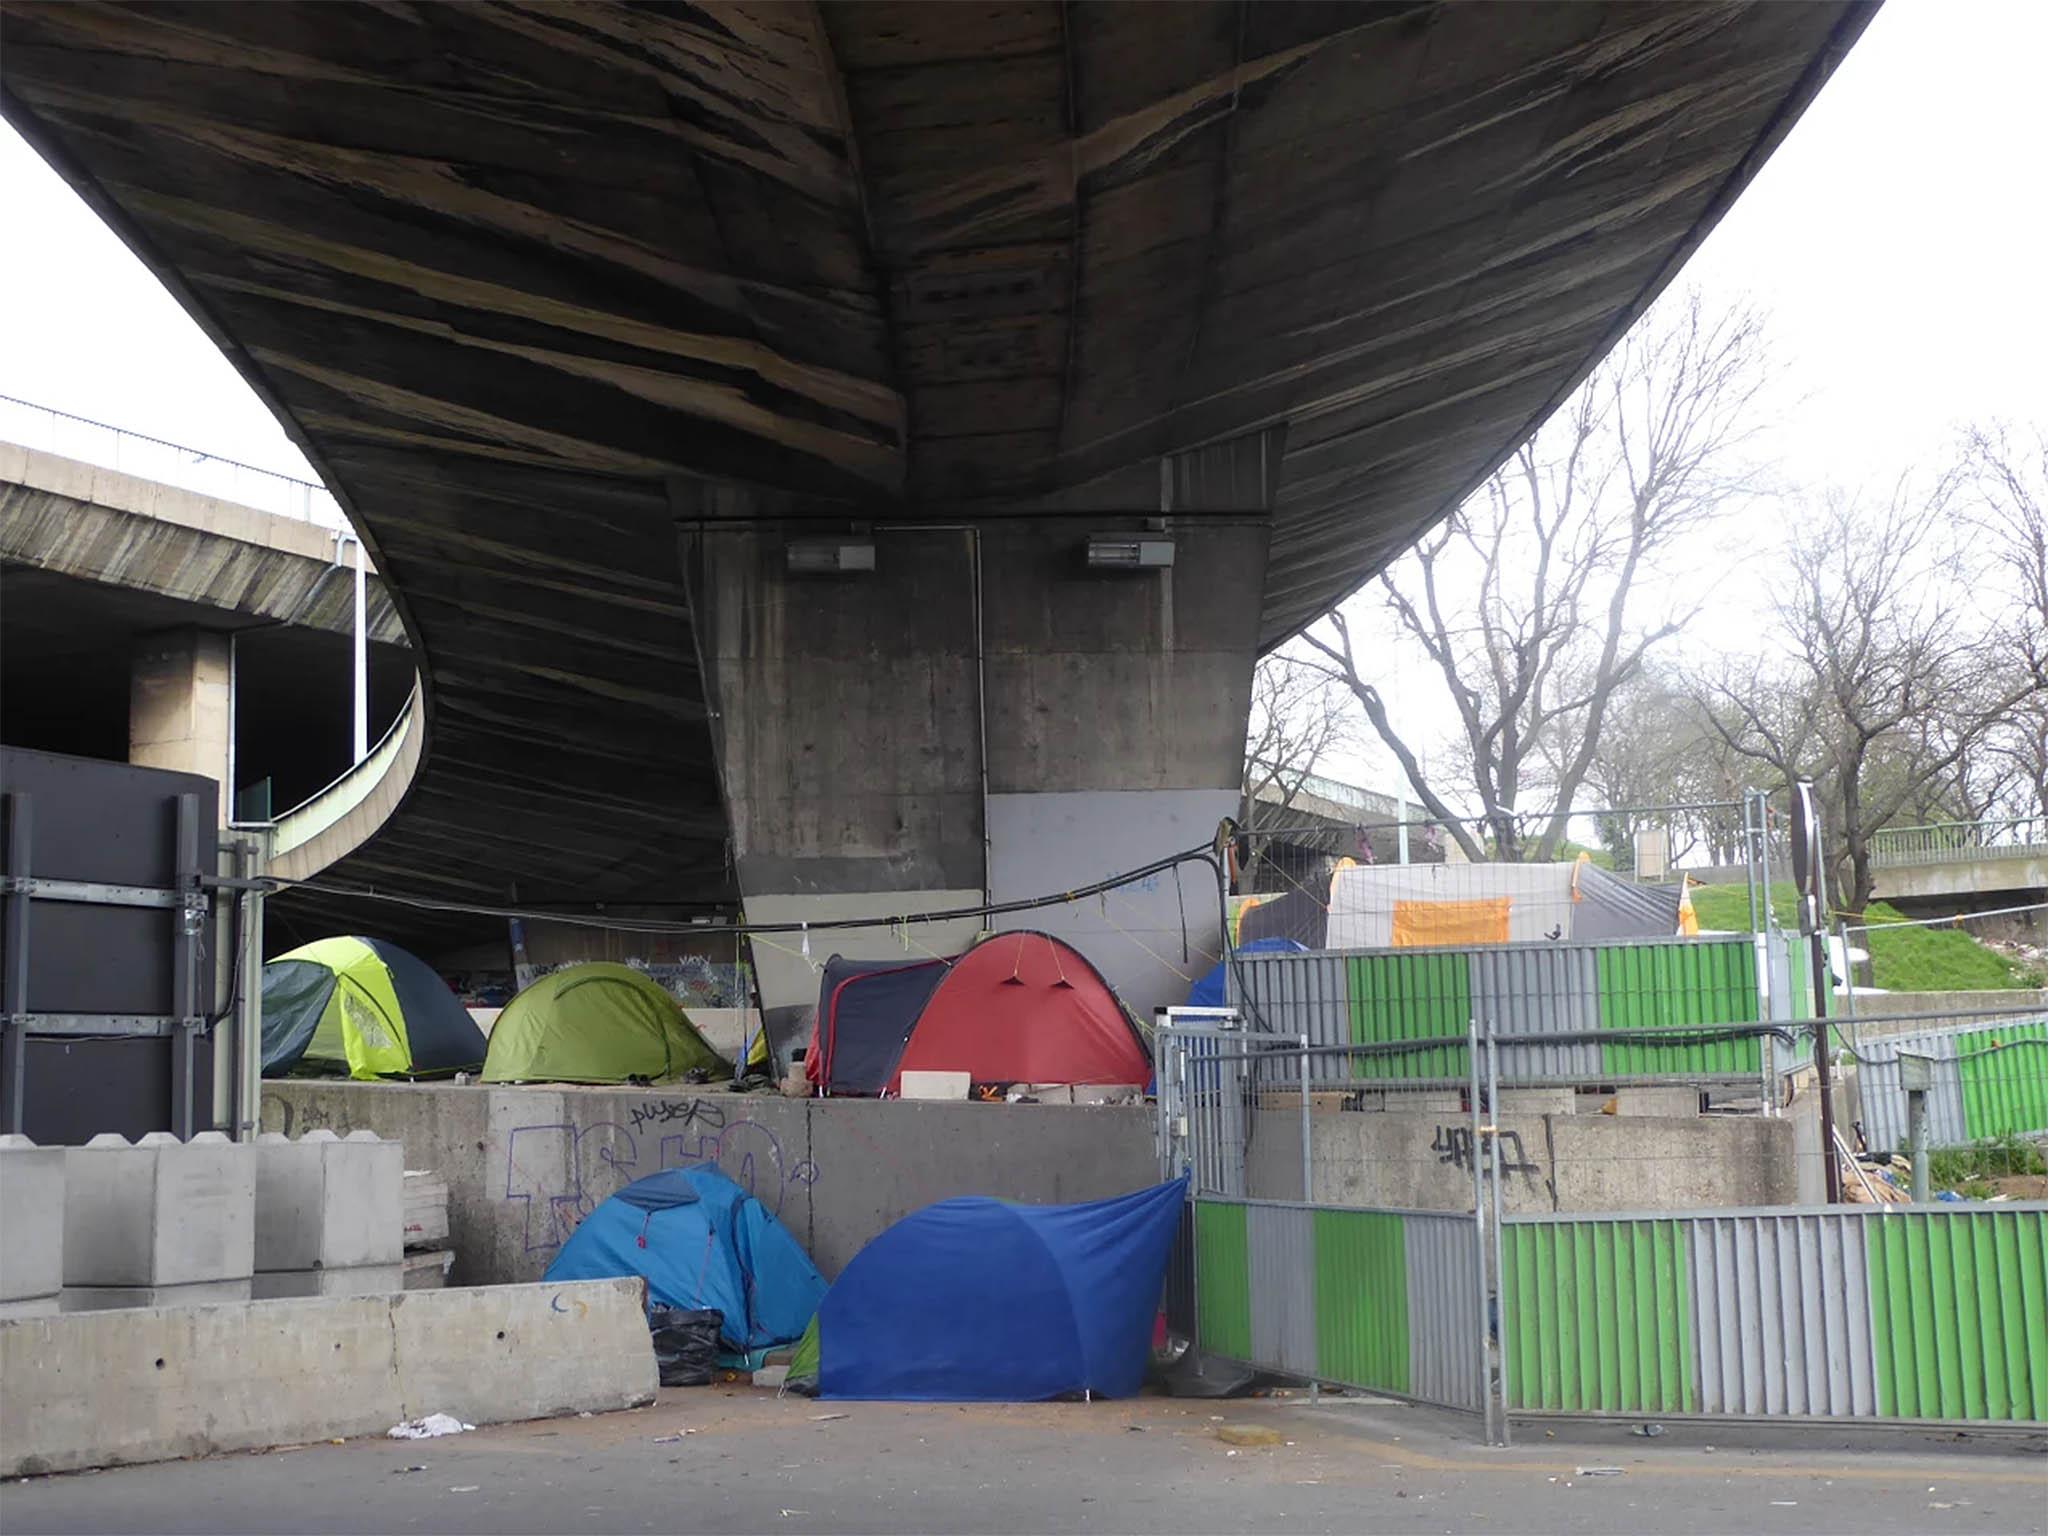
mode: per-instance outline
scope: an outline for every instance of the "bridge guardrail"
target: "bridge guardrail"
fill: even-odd
[[[1871,834],[1868,843],[1871,866],[1876,869],[1993,859],[2048,856],[2048,817],[2024,817],[1941,823],[1912,827],[1884,829]]]

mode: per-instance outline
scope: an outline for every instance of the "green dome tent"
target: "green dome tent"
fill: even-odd
[[[482,1077],[485,1082],[531,1082],[611,1083],[673,1079],[698,1067],[710,1081],[730,1078],[732,1067],[700,1036],[676,1000],[649,976],[624,965],[595,962],[569,967],[539,979],[517,995],[499,1016],[492,1031]]]
[[[341,935],[307,944],[265,965],[263,973],[262,1070],[265,1076],[280,1076],[302,1062],[362,1079],[441,1074],[477,1066],[487,1054],[484,1036],[445,982],[425,963],[399,947],[377,939]]]

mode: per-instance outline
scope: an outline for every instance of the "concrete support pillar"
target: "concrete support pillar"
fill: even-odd
[[[1066,890],[1212,839],[1219,819],[1235,810],[1269,532],[1264,512],[1153,519],[1129,512],[990,520],[965,528],[899,528],[830,536],[874,545],[873,568],[810,576],[791,570],[789,542],[820,537],[815,524],[709,520],[686,538],[699,641],[705,652],[739,881],[751,921],[817,921],[969,906]],[[1075,943],[1139,1012],[1184,998],[1188,979],[1212,964],[1221,926],[1214,878],[1193,865],[1107,897],[987,922],[988,928],[1043,927]],[[763,999],[771,1009],[816,1001],[817,967],[832,955],[915,958],[960,951],[986,925],[973,919],[812,935],[756,941]],[[1090,533],[1147,531],[1176,545],[1172,569],[1090,570],[1085,554]]]
[[[224,825],[232,809],[232,787],[229,782],[231,668],[228,636],[200,629],[178,629],[139,636],[133,646],[131,669],[129,760],[134,764],[202,775],[220,783],[219,812]]]

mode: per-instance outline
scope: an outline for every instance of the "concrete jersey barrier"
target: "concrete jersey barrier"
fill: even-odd
[[[630,1279],[407,1292],[375,1297],[277,1300],[234,1305],[114,1310],[0,1321],[0,1476],[44,1474],[384,1432],[402,1420],[440,1411],[477,1424],[627,1408],[652,1401],[658,1381],[644,1311],[644,1281]]]

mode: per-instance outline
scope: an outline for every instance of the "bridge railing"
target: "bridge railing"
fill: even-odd
[[[1953,822],[1882,830],[1872,834],[1868,844],[1873,869],[2048,855],[2048,817],[1986,819],[1972,822]]]
[[[0,440],[328,528],[345,531],[350,525],[337,502],[323,485],[0,394]]]

